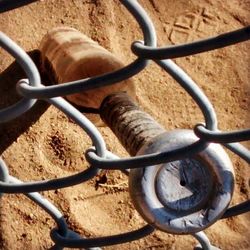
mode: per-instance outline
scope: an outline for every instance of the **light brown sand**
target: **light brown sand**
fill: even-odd
[[[43,102],[39,102],[36,106],[26,114],[10,122],[0,125],[0,151],[9,168],[11,174],[24,181],[44,179],[70,175],[87,167],[88,163],[84,160],[83,153],[90,145],[90,140],[81,129],[55,108]],[[89,36],[111,51],[127,64],[135,58],[130,49],[131,42],[142,38],[139,27],[124,7],[117,0],[93,1],[67,0],[46,0],[0,15],[0,28],[27,51],[31,51],[37,48],[41,39],[48,30],[59,25],[72,26]],[[218,116],[220,130],[231,130],[250,127],[249,109],[250,105],[249,64],[249,41],[237,45],[214,51],[175,60],[177,64],[184,68],[203,90],[213,104]],[[129,198],[125,176],[116,171],[109,171],[107,175],[107,184],[121,184],[120,188],[102,187],[95,190],[96,179],[74,187],[42,193],[64,213],[71,228],[83,235],[91,237],[116,234],[138,228],[143,222],[135,210]],[[154,22],[158,35],[158,45],[181,43],[229,31],[249,24],[250,0],[221,1],[217,0],[168,0],[142,0],[138,1],[143,5]],[[192,100],[177,83],[153,63],[135,78],[140,105],[169,130],[176,128],[191,128],[197,123],[203,121],[202,114]],[[43,210],[22,195],[4,195],[0,202],[0,249],[48,249],[52,244],[49,234],[55,223]],[[213,244],[224,249],[250,249],[249,213],[233,218],[219,221],[206,231]],[[109,247],[105,249],[192,249],[196,242],[191,236],[175,236],[157,231],[144,239],[118,246]],[[15,84],[22,74],[9,55],[1,49],[0,74],[0,107],[6,107],[18,99],[15,89]],[[236,184],[232,205],[249,199],[249,166],[238,157],[230,153],[236,172]],[[107,127],[100,130],[110,150],[120,156],[128,155]]]

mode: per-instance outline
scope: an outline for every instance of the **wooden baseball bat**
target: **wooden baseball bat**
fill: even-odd
[[[163,164],[156,165],[145,168],[138,168],[130,171],[129,180],[130,194],[135,207],[146,221],[162,231],[180,234],[197,232],[207,227],[220,218],[231,200],[234,182],[233,168],[229,158],[220,146],[215,144],[210,144],[206,149],[189,158]],[[116,84],[66,96],[69,101],[76,105],[98,111],[102,119],[111,129],[118,138],[130,155],[136,155],[156,153],[165,151],[169,152],[174,149],[186,147],[198,141],[192,130],[177,130],[168,132],[149,115],[140,109],[134,99],[136,95],[133,80],[129,79]],[[65,27],[53,29],[43,39],[40,48],[42,69],[56,82],[61,83],[96,76],[116,70],[124,66],[122,62],[115,56],[86,36],[74,29]]]

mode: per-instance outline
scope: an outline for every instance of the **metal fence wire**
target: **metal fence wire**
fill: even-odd
[[[54,249],[71,248],[98,249],[103,246],[119,244],[133,241],[151,234],[156,228],[168,233],[185,234],[193,235],[200,243],[200,249],[218,249],[211,245],[203,230],[218,220],[241,214],[250,211],[250,204],[249,200],[235,206],[228,208],[232,195],[233,185],[233,168],[228,157],[219,144],[229,149],[247,162],[250,162],[250,151],[238,142],[250,140],[250,129],[227,132],[218,131],[216,114],[211,103],[193,80],[178,66],[171,59],[209,51],[245,41],[250,38],[250,26],[211,38],[174,46],[158,47],[154,25],[141,5],[135,0],[121,0],[121,2],[138,22],[143,34],[143,41],[136,41],[132,44],[131,48],[137,59],[122,69],[100,76],[66,83],[60,85],[44,86],[41,82],[38,70],[28,55],[13,41],[4,33],[0,32],[0,46],[14,57],[26,73],[28,79],[21,79],[16,86],[18,93],[24,98],[15,104],[0,110],[0,123],[7,122],[22,115],[32,107],[38,99],[42,99],[55,106],[78,124],[88,135],[92,139],[93,146],[84,153],[89,164],[89,168],[79,173],[63,178],[33,182],[22,182],[8,173],[8,167],[2,158],[0,158],[0,194],[9,193],[23,193],[41,207],[55,220],[57,227],[52,230],[50,236],[54,243]],[[198,105],[204,116],[205,124],[198,124],[187,135],[182,131],[180,136],[178,132],[168,133],[168,146],[164,145],[162,151],[150,152],[122,159],[106,149],[105,142],[98,130],[82,113],[61,97],[67,95],[114,84],[127,79],[143,70],[148,64],[151,59],[171,76],[183,87]],[[37,192],[57,189],[71,186],[88,181],[97,175],[101,169],[118,169],[122,171],[127,171],[130,179],[130,193],[135,206],[147,223],[142,228],[121,234],[95,238],[85,238],[74,231],[70,230],[62,213],[50,202]],[[168,192],[164,186],[165,180],[171,181],[167,171],[162,171],[156,177],[155,166],[161,166],[164,170],[184,164],[192,166],[199,172],[199,164],[190,158],[197,155],[202,158],[212,168],[217,178],[213,191],[215,195],[210,204],[205,204],[205,208],[198,208],[204,194],[199,190],[197,195],[192,202],[185,201],[185,197],[177,204],[166,199]],[[36,1],[34,0],[0,0],[0,13],[4,12]],[[151,190],[153,178],[161,179],[156,183],[157,195],[162,196],[162,203],[155,199],[155,192]],[[206,193],[210,187],[206,186],[202,189]],[[182,142],[176,146],[176,140]],[[204,179],[210,175],[206,172]],[[162,140],[158,138],[156,142]],[[171,144],[175,144],[173,148]]]

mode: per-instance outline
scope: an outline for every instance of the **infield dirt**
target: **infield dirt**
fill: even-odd
[[[10,174],[24,181],[52,179],[73,174],[87,168],[88,164],[84,158],[84,152],[92,143],[83,130],[54,107],[43,101],[39,101],[30,111],[16,119],[0,125],[0,151],[9,168]],[[42,38],[51,28],[64,25],[74,27],[101,44],[127,64],[136,58],[129,48],[133,41],[142,39],[141,31],[133,18],[118,0],[92,1],[68,0],[45,0],[0,15],[0,29],[36,58],[36,54],[31,52],[37,49]],[[103,178],[97,177],[88,182],[73,187],[41,193],[63,212],[71,229],[87,237],[111,235],[136,229],[145,224],[132,205],[128,192],[127,177],[118,171],[108,171]],[[250,116],[249,53],[250,43],[246,42],[225,48],[175,60],[197,83],[213,104],[217,114],[219,129],[228,131],[250,127]],[[250,0],[221,1],[217,0],[171,0],[167,1],[157,0],[141,0],[139,1],[151,17],[156,28],[159,46],[183,43],[219,34],[249,25],[250,19]],[[192,128],[204,119],[198,107],[187,93],[169,76],[155,64],[151,63],[144,71],[134,77],[139,102],[142,108],[149,113],[168,130],[179,128]],[[55,222],[40,208],[24,196],[19,195],[4,195],[0,202],[0,249],[48,249],[52,244],[49,234]],[[242,249],[250,249],[250,213],[219,221],[205,231],[213,244],[225,250]],[[103,249],[192,249],[197,243],[192,236],[177,236],[157,231],[151,235],[140,240]],[[20,99],[15,89],[16,82],[24,76],[22,70],[6,52],[0,49],[0,107],[4,108]],[[231,205],[237,204],[248,199],[250,195],[249,191],[250,179],[248,164],[232,153],[228,152],[232,160],[236,176],[235,191]],[[112,133],[107,127],[99,127],[109,150],[122,157],[129,156]]]

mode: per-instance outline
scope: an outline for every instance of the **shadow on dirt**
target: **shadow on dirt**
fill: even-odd
[[[0,155],[23,133],[33,124],[38,120],[41,115],[45,112],[50,105],[44,101],[37,101],[37,103],[28,111],[26,113],[15,119],[5,123],[0,123]],[[23,78],[27,78],[24,72],[19,64],[15,61],[10,65],[4,71],[0,73],[0,108],[4,108],[9,106],[20,100],[20,97],[16,91],[16,84],[19,80]],[[39,51],[34,50],[27,53],[30,54],[29,55],[38,67],[39,61]],[[47,77],[42,74],[42,82],[47,82]]]

